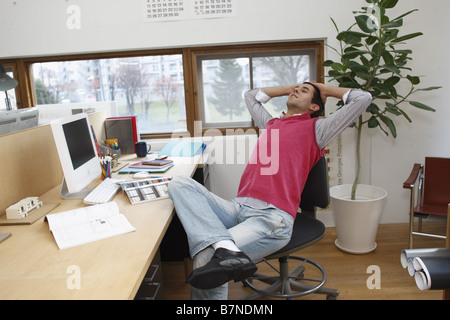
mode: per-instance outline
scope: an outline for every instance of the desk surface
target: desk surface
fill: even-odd
[[[169,198],[135,205],[131,205],[128,198],[119,192],[113,200],[118,204],[119,208],[137,231],[60,251],[43,217],[32,225],[0,226],[0,233],[12,233],[11,237],[0,244],[0,299],[133,299],[172,219],[174,206]],[[64,200],[59,196],[59,186],[39,197],[44,202],[58,202],[62,203],[49,213],[60,212],[84,206],[81,200]],[[165,175],[172,176],[184,174],[192,176],[201,160],[201,155],[193,158],[174,158],[175,165]],[[122,175],[118,177],[127,179],[132,177]]]

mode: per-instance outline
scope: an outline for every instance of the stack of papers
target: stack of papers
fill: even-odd
[[[129,166],[123,169],[118,172],[120,174],[128,174],[140,172],[159,173],[164,173],[174,165],[172,160],[152,160],[150,161],[143,161],[129,165]]]

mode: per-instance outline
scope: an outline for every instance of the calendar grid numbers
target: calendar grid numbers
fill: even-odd
[[[231,16],[235,15],[236,9],[235,0],[144,0],[144,20],[148,22],[159,21],[166,21],[187,19],[210,18],[215,18]]]
[[[148,21],[155,21],[174,20],[183,19],[187,18],[186,0],[145,0],[145,13],[146,11],[145,19]]]
[[[207,16],[211,17],[214,16],[222,16],[233,15],[235,10],[234,0],[194,0],[193,8],[195,16]]]

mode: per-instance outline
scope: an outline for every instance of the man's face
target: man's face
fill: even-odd
[[[303,114],[309,112],[312,105],[312,101],[314,94],[314,87],[308,84],[302,84],[295,88],[293,93],[289,96],[287,104],[288,110],[289,110],[295,113],[299,113]]]

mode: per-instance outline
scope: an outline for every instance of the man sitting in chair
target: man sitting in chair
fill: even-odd
[[[368,92],[330,86],[318,83],[305,83],[288,86],[272,87],[251,90],[245,93],[245,101],[253,119],[262,132],[241,178],[237,196],[234,200],[223,200],[189,177],[176,176],[169,185],[169,194],[174,203],[177,214],[186,231],[191,255],[194,259],[194,269],[189,278],[192,299],[227,299],[228,290],[227,281],[241,281],[255,273],[257,269],[254,263],[284,247],[290,240],[294,220],[301,200],[300,197],[310,171],[322,156],[324,147],[364,112],[371,102],[372,98]],[[280,118],[273,118],[261,104],[280,96],[288,96],[287,110]],[[344,106],[326,118],[319,118],[328,96],[344,100]]]

